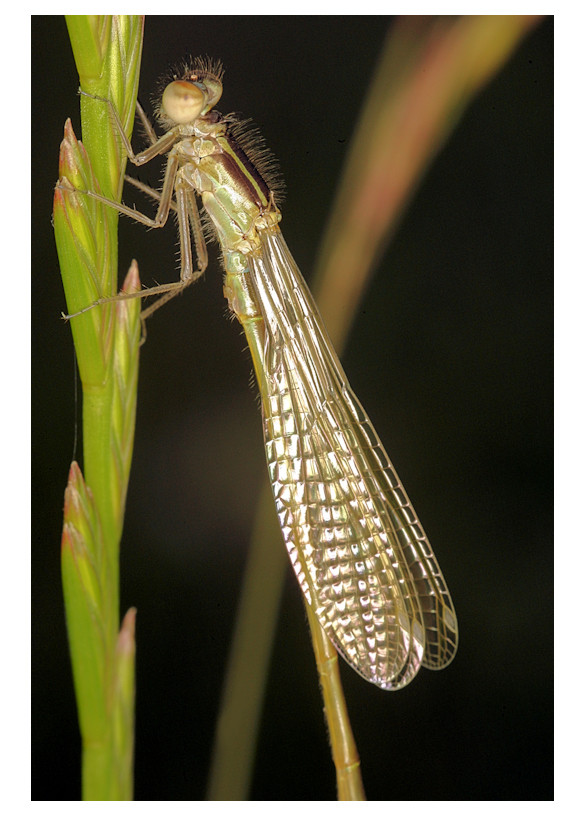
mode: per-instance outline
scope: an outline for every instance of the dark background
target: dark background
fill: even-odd
[[[380,265],[360,309],[343,361],[351,383],[370,415],[422,519],[447,578],[459,618],[462,642],[456,659],[444,673],[421,672],[415,682],[396,694],[380,692],[342,665],[343,678],[369,799],[549,799],[553,796],[552,601],[552,219],[553,21],[548,18],[528,36],[511,60],[474,103],[430,169]],[[258,490],[266,478],[256,389],[250,387],[251,364],[239,327],[226,319],[219,268],[212,266],[201,283],[153,317],[141,361],[135,453],[122,550],[122,609],[137,605],[136,799],[143,800],[202,799],[218,700]],[[226,69],[221,109],[252,115],[279,161],[287,184],[282,231],[308,280],[361,102],[392,18],[370,17],[175,17],[146,19],[140,98],[147,103],[159,75],[187,52],[221,58]],[[33,383],[33,800],[76,799],[80,794],[80,748],[60,586],[59,551],[63,496],[74,439],[74,373],[71,331],[58,317],[65,306],[51,224],[52,194],[64,121],[69,115],[79,136],[77,76],[62,17],[35,17],[32,26],[33,82]],[[333,799],[335,785],[301,595],[289,570],[268,687],[251,798],[258,800]],[[126,220],[121,222],[120,270],[137,256],[144,282],[173,279],[177,260],[174,230],[151,233]],[[140,177],[157,186],[158,167]]]

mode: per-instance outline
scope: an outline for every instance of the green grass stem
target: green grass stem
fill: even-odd
[[[132,798],[134,694],[134,611],[129,611],[119,634],[119,549],[133,444],[140,335],[140,303],[138,299],[106,305],[74,318],[71,323],[83,392],[83,475],[77,463],[72,463],[66,493],[62,548],[62,577],[69,641],[82,743],[82,796],[84,800],[127,800]],[[54,198],[55,236],[69,313],[75,313],[101,296],[116,294],[117,287],[117,213],[75,190],[93,190],[111,198],[120,199],[125,159],[106,104],[81,95],[82,143],[77,140],[70,122],[66,122],[59,164],[59,179]],[[137,93],[143,29],[142,17],[68,16],[67,22],[82,91],[111,99],[121,116],[126,132],[131,135]],[[124,290],[135,291],[141,286],[135,262],[126,277]]]

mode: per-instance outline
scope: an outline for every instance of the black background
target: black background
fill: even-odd
[[[552,557],[552,215],[553,23],[548,18],[529,35],[511,60],[474,103],[430,169],[380,265],[360,309],[343,361],[351,383],[370,415],[425,525],[451,589],[460,623],[461,645],[455,660],[444,673],[423,672],[399,694],[381,692],[341,666],[369,799],[552,799]],[[251,362],[238,326],[226,320],[219,268],[213,264],[201,283],[153,317],[141,361],[136,441],[121,559],[122,609],[137,605],[136,799],[203,799],[218,699],[257,494],[266,477],[256,390],[250,387]],[[146,19],[140,99],[147,102],[160,74],[188,52],[221,58],[226,66],[221,111],[236,110],[254,118],[279,161],[287,186],[282,232],[308,280],[357,115],[391,18],[365,17],[164,17]],[[33,87],[33,371],[33,800],[76,799],[80,793],[80,749],[60,587],[59,548],[63,496],[73,444],[75,411],[72,339],[58,315],[65,308],[51,224],[52,194],[64,121],[69,115],[79,136],[77,76],[62,17],[32,19]],[[264,710],[251,798],[259,800],[333,799],[335,785],[300,592],[289,570]],[[143,281],[174,279],[177,259],[174,230],[151,233],[126,220],[121,222],[120,270],[137,256]],[[140,177],[156,186],[161,175],[155,167]]]

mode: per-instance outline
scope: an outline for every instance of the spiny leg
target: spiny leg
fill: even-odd
[[[195,244],[198,266],[201,271],[196,277],[198,277],[207,266],[208,262],[208,254],[203,232],[203,229],[195,196],[192,189],[188,188],[188,197],[187,201],[189,210],[189,217],[191,224],[191,231]],[[161,193],[136,179],[126,174],[124,179],[133,186],[145,194],[158,201],[161,199]],[[179,212],[176,205],[172,200],[170,203],[170,209],[176,213]]]
[[[167,164],[161,193],[127,176],[132,185],[159,201],[154,219],[132,208],[89,190],[76,192],[86,195],[151,228],[159,228],[165,225],[171,208],[178,216],[181,263],[180,280],[169,284],[162,284],[134,293],[120,293],[114,296],[102,297],[78,312],[62,316],[66,321],[99,305],[126,299],[161,295],[158,300],[142,312],[141,317],[143,330],[142,343],[146,336],[145,319],[202,275],[208,264],[208,255],[193,188],[176,176],[179,166],[178,157],[171,150]],[[141,106],[137,103],[137,111],[151,141],[151,147],[135,155],[125,133],[117,112],[109,99],[81,92],[87,96],[107,103],[129,159],[136,165],[141,165],[169,149],[177,138],[172,131],[157,139],[156,134]],[[193,269],[191,235],[195,244],[197,256],[197,273]],[[62,187],[69,192],[74,192],[67,187]],[[175,192],[176,204],[172,201]]]
[[[86,195],[120,212],[149,227],[160,228],[166,223],[171,205],[174,186],[178,163],[175,157],[171,157],[168,163],[162,190],[156,215],[152,218],[120,203],[108,199],[100,194],[90,191],[72,190],[69,186],[59,185],[64,190],[71,193]],[[159,294],[174,289],[176,284],[165,284],[153,287],[134,293],[123,293],[112,296],[98,298],[92,303],[77,312],[62,316],[67,320],[82,314],[99,305],[120,300]],[[184,263],[182,258],[182,280]]]
[[[151,123],[139,102],[137,100],[136,105],[136,112],[140,119],[141,123],[145,130],[151,144],[152,145],[156,144],[158,140],[158,137]]]
[[[161,137],[157,138],[153,128],[140,105],[137,102],[137,111],[152,143],[149,147],[139,153],[135,154],[130,141],[125,132],[118,113],[112,101],[107,98],[85,92],[80,90],[80,94],[98,101],[102,101],[108,105],[114,125],[119,135],[128,158],[136,167],[147,163],[157,156],[166,153],[179,138],[173,129],[169,131]]]
[[[205,272],[208,264],[208,253],[196,199],[193,189],[189,186],[185,186],[183,190],[190,226],[190,234],[195,244],[197,263],[197,271],[192,271],[192,276],[189,281],[185,283],[183,287],[196,280]],[[179,285],[176,290],[171,290],[162,295],[157,301],[142,312],[142,320],[148,318],[151,314],[181,291]],[[124,179],[145,194],[160,201],[162,194],[138,180],[126,175]],[[171,201],[170,208],[179,216],[179,209],[175,203]],[[186,250],[191,258],[191,245],[190,240]],[[179,223],[185,224],[184,214],[180,219]],[[145,297],[149,294],[151,290],[146,290]],[[146,333],[145,328],[143,334],[143,343]],[[188,231],[188,225],[185,229],[185,235]],[[181,242],[181,253],[184,247]],[[174,287],[177,284],[170,284]]]
[[[70,186],[60,183],[56,185],[68,193],[86,195],[148,227],[159,228],[166,224],[170,209],[177,210],[172,200],[179,162],[177,157],[171,153],[168,159],[161,193],[154,196],[160,201],[154,219],[134,209],[91,190],[73,190]],[[106,98],[80,91],[81,94],[106,103],[110,110],[114,124],[119,134],[128,157],[134,164],[142,165],[158,155],[169,150],[176,138],[175,133],[169,132],[158,141],[150,122],[147,127],[150,138],[155,140],[156,144],[139,154],[135,154],[125,133],[118,114],[112,102]],[[124,299],[154,295],[174,289],[176,284],[155,286],[136,293],[122,293],[108,297],[102,297],[75,313],[61,316],[67,320],[77,316],[99,305]],[[141,107],[140,115],[145,125],[148,121]]]
[[[195,245],[198,271],[193,273],[193,280],[197,280],[206,270],[208,263],[208,253],[196,199],[194,192],[190,185],[179,182],[176,189],[181,189],[184,196],[190,225],[190,233]],[[145,194],[158,201],[161,201],[161,193],[136,179],[126,174],[125,180]],[[170,208],[179,216],[179,207],[171,200]],[[144,312],[150,314],[156,308],[150,307]],[[189,231],[182,215],[185,233]],[[187,250],[191,259],[191,245],[190,241]],[[164,302],[171,298],[165,297]]]
[[[166,224],[172,204],[172,199],[179,162],[178,157],[171,154],[168,159],[162,191],[155,196],[160,201],[154,218],[140,212],[133,208],[108,198],[91,190],[80,190],[65,186],[59,182],[57,186],[70,193],[74,192],[77,194],[86,195],[150,228],[161,228]]]
[[[158,193],[142,184],[141,189],[147,189],[159,202],[154,219],[130,207],[107,198],[90,190],[84,191],[78,190],[74,192],[86,195],[151,228],[159,228],[165,225],[171,208],[177,211],[177,207],[172,200],[178,166],[178,158],[172,155],[168,159],[162,191]],[[165,293],[169,293],[167,300],[191,282],[192,272],[192,263],[189,243],[188,257],[185,257],[184,248],[187,244],[189,231],[188,216],[184,215],[179,221],[179,229],[183,234],[187,231],[187,237],[181,241],[181,280],[170,284],[163,284],[148,288],[136,293],[120,293],[114,296],[102,297],[75,313],[62,316],[67,320],[77,316],[99,305],[137,297],[147,297]],[[120,121],[115,109],[108,100],[103,100],[109,104],[116,124],[123,139],[125,150],[132,150],[128,141],[121,127]],[[142,314],[150,314],[154,309],[150,308]],[[69,188],[62,187],[68,191],[72,192]]]
[[[147,335],[146,320],[159,308],[178,294],[204,274],[208,264],[208,254],[194,192],[191,186],[178,184],[176,192],[181,254],[181,279],[173,284],[168,284],[168,290],[152,304],[141,312],[142,335],[140,345],[144,343]],[[194,242],[196,247],[197,270],[193,270],[191,238]],[[162,290],[158,287],[154,287],[147,292],[153,294],[155,289]]]
[[[124,178],[126,182],[127,182],[143,193],[158,201],[161,199],[161,194],[159,191],[152,188],[135,178],[126,174]],[[170,205],[170,209],[177,214],[177,206],[171,199]]]
[[[172,207],[177,210],[181,263],[180,279],[174,282],[153,286],[134,293],[123,293],[98,299],[86,307],[73,314],[61,316],[67,320],[82,314],[99,305],[123,300],[163,295],[158,300],[142,312],[141,317],[143,324],[143,342],[146,335],[144,321],[161,306],[181,292],[204,273],[208,263],[208,255],[193,189],[187,184],[178,182],[176,186],[176,195],[177,203]],[[192,234],[197,252],[197,271],[193,269],[192,249],[191,238]],[[163,197],[165,192],[161,194],[147,188],[154,197]],[[150,218],[149,226],[162,226]],[[111,204],[108,200],[93,194],[107,204]],[[142,222],[146,223],[147,217],[142,215]]]

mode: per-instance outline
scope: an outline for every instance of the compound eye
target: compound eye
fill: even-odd
[[[162,109],[167,116],[178,124],[187,124],[193,122],[201,113],[206,103],[207,96],[202,89],[193,83],[181,80],[177,80],[170,83],[165,89],[162,98]]]

